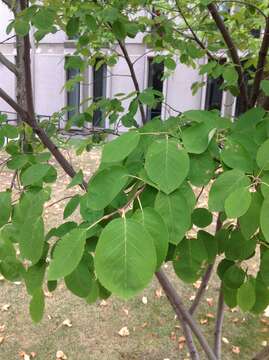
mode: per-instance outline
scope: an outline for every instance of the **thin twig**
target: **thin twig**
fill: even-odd
[[[182,10],[180,6],[180,4],[179,0],[176,0],[176,4],[179,12],[182,18],[192,35],[194,40],[198,44],[201,49],[205,51],[208,57],[212,60],[216,59],[214,57],[199,38],[188,21]]]
[[[214,352],[216,356],[217,359],[219,360],[221,359],[222,331],[224,316],[224,298],[222,289],[220,289],[219,294],[217,311],[217,315],[216,320],[214,338],[215,336],[214,348]]]
[[[124,43],[120,40],[118,40],[119,45],[123,54],[129,69],[132,79],[135,89],[137,93],[137,97],[140,93],[140,89],[136,75],[133,64],[129,56],[128,52]],[[140,100],[139,101],[139,108],[140,110],[142,123],[145,124],[146,122],[146,116],[145,112],[144,107]]]
[[[243,73],[244,73],[243,69],[238,52],[232,39],[229,30],[227,29],[223,19],[220,15],[215,4],[210,3],[207,7],[219,30],[229,51],[232,60],[235,66],[235,70],[237,71],[238,75],[238,83],[240,94],[242,99],[243,111],[247,110],[249,106],[247,88]]]
[[[258,61],[257,66],[257,70],[255,76],[253,85],[251,102],[251,106],[254,107],[259,95],[260,89],[260,85],[263,78],[265,65],[266,65],[266,59],[269,47],[269,17],[267,17],[266,20],[266,24],[263,38],[259,53]]]
[[[209,360],[217,360],[217,359],[207,341],[192,317],[189,313],[185,308],[183,302],[177,293],[175,289],[163,271],[159,270],[155,274],[159,281],[170,303],[174,308],[178,316],[182,318],[185,323],[189,326],[199,342],[201,346],[205,352]]]

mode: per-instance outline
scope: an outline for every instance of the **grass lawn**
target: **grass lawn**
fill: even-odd
[[[89,305],[66,290],[64,284],[60,284],[55,292],[50,296],[46,296],[46,311],[43,321],[37,325],[32,324],[28,311],[29,297],[26,293],[23,283],[11,284],[4,280],[0,280],[0,360],[10,360],[23,359],[22,352],[29,354],[35,351],[37,360],[56,360],[56,351],[61,350],[66,354],[68,360],[181,360],[188,359],[187,350],[182,341],[182,331],[166,298],[160,291],[160,287],[155,279],[141,295],[127,302],[111,297],[105,302]],[[244,315],[238,310],[232,312],[227,309],[226,313],[223,337],[223,359],[251,359],[251,356],[262,348],[262,343],[269,340],[269,318],[252,316],[248,314]],[[205,334],[212,337],[214,332],[214,320],[211,315],[215,313],[219,283],[217,278],[213,278],[205,296],[207,300],[200,306],[196,316],[197,322],[202,323],[202,328]],[[99,156],[99,150],[95,150],[80,157],[74,165],[76,169],[83,168],[85,176],[90,177],[97,167]],[[62,211],[67,200],[46,208],[45,216],[48,229],[62,222]],[[57,183],[54,187],[54,194],[53,201],[64,197],[79,189],[66,191],[66,186],[69,182],[68,178],[60,169]],[[169,266],[166,270],[171,276],[185,302],[187,307],[190,303],[190,297],[195,294],[195,286],[185,286],[174,275]],[[0,192],[9,186],[12,175],[4,169],[0,174]],[[122,338],[117,332],[127,325],[130,335]],[[71,161],[75,159],[71,153],[66,153]],[[68,318],[70,327],[63,324]]]

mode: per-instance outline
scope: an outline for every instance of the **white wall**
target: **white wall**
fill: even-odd
[[[66,105],[66,93],[62,90],[66,77],[64,69],[64,58],[68,53],[72,53],[75,49],[66,49],[68,42],[64,32],[60,31],[55,34],[46,36],[40,43],[38,48],[32,47],[32,59],[33,79],[35,107],[37,113],[43,115],[50,115],[59,110]],[[199,80],[198,71],[188,67],[179,63],[174,74],[169,79],[164,81],[164,91],[165,101],[174,108],[183,111],[195,108],[199,109],[201,105],[202,92],[200,91],[192,97],[191,88],[192,83]],[[112,68],[108,69],[108,76],[112,74],[113,76],[107,78],[107,96],[112,97],[118,93],[127,93],[135,90],[125,59],[119,57],[119,62]],[[138,34],[135,39],[127,39],[127,49],[132,62],[137,61],[134,65],[140,89],[147,87],[147,57],[153,54],[146,54],[148,51],[142,42],[143,34]],[[14,77],[3,65],[0,65],[0,86],[4,88],[11,96],[15,97],[15,87],[16,85]],[[6,6],[0,3],[0,41],[8,37],[5,33],[5,29],[12,17]],[[0,45],[0,50],[14,62],[15,49],[13,43]],[[176,113],[164,107],[163,114],[165,118]],[[10,110],[10,108],[0,100],[0,110]],[[127,111],[130,100],[123,102]],[[137,113],[137,121],[141,122],[139,110]],[[88,90],[88,96],[92,95],[90,86]],[[14,38],[10,41],[14,43]],[[120,52],[119,47],[116,51]]]

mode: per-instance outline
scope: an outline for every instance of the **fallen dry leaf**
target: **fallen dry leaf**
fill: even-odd
[[[4,325],[0,325],[0,333],[4,332],[5,330],[5,325],[3,324]]]
[[[3,306],[2,304],[1,310],[4,311],[8,311],[11,305],[9,304],[4,304]]]
[[[269,325],[269,319],[261,318],[260,321],[261,322],[264,324]]]
[[[155,291],[155,295],[157,298],[161,298],[163,295],[163,293],[161,288],[160,288]]]
[[[63,326],[72,327],[72,323],[70,319],[65,319],[62,323]]]
[[[194,283],[193,284],[194,288],[199,289],[201,285],[201,280],[198,280]]]
[[[147,306],[148,300],[146,296],[143,296],[142,298],[142,302],[145,306],[146,304]]]
[[[144,328],[148,326],[148,323],[146,322],[144,323],[143,323],[141,327]]]
[[[100,302],[100,306],[103,307],[109,306],[108,305],[107,301],[103,300]]]
[[[185,343],[186,342],[186,338],[184,336],[180,336],[178,340],[179,343]]]
[[[67,357],[63,351],[60,350],[56,352],[56,359],[59,360],[57,359],[62,360],[67,360]]]
[[[195,297],[195,295],[191,295],[189,298],[190,301],[194,301]]]
[[[54,297],[53,296],[52,292],[46,291],[44,291],[44,293],[45,297],[50,298]]]
[[[5,337],[1,336],[0,339],[0,345],[3,344],[3,343],[5,339]]]
[[[125,308],[123,308],[123,311],[127,317],[129,314],[129,310]]]
[[[203,325],[207,324],[208,323],[208,319],[200,319],[200,324]]]
[[[171,332],[170,337],[172,341],[175,341],[177,337],[175,332]]]
[[[212,307],[214,303],[213,298],[206,298],[206,301],[209,306]]]
[[[31,358],[35,358],[37,355],[37,353],[35,352],[31,352],[31,354],[30,352]]]
[[[240,354],[240,347],[236,346],[232,346],[232,352],[236,354]]]
[[[21,351],[20,350],[19,355],[23,360],[31,360],[31,355],[27,354],[25,351]]]
[[[233,324],[234,323],[238,323],[240,320],[240,319],[236,317],[232,319]]]
[[[265,327],[263,328],[261,328],[260,331],[261,333],[265,333],[269,332],[269,328]]]
[[[268,341],[262,341],[261,345],[264,347],[266,347],[268,343],[266,342]]]
[[[121,328],[118,333],[121,337],[126,337],[130,335],[129,329],[125,326],[126,327]]]
[[[211,313],[207,313],[206,316],[206,317],[210,319],[214,319],[215,317],[215,315]]]
[[[228,344],[229,344],[229,341],[226,337],[222,337],[222,339],[223,343]]]

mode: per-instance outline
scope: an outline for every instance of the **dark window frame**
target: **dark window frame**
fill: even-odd
[[[164,72],[164,64],[163,62],[159,63],[154,63],[153,61],[154,57],[148,57],[147,60],[147,64],[148,70],[147,79],[148,87],[152,87],[155,90],[160,91],[162,94],[164,90],[164,80],[162,79]],[[160,116],[161,118],[162,112],[162,101],[160,101],[155,108],[153,108],[147,107],[147,121],[151,120],[155,117]],[[154,78],[155,73],[159,74],[158,78]]]
[[[92,88],[93,96],[93,102],[95,102],[103,98],[106,98],[107,84],[107,66],[106,64],[102,64],[99,69],[96,70],[95,66],[92,67],[93,85],[93,90]],[[94,112],[93,117],[93,126],[97,126],[97,127],[101,125],[102,121],[104,121],[104,117],[102,112],[99,108]],[[101,60],[97,59],[96,63]]]

